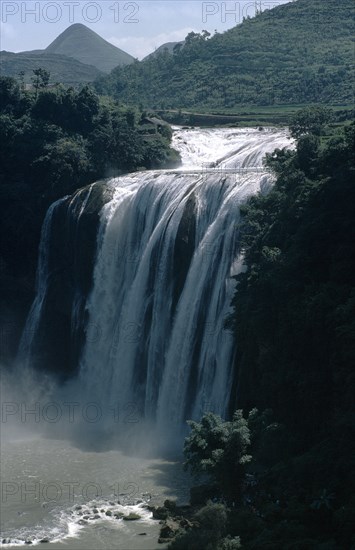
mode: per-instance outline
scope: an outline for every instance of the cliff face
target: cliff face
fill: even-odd
[[[42,233],[42,239],[40,251],[40,262],[37,275],[37,296],[29,316],[23,339],[21,352],[28,357],[35,368],[51,371],[62,379],[74,373],[77,368],[81,349],[84,339],[87,320],[85,304],[92,285],[98,230],[100,218],[99,214],[102,207],[111,197],[110,189],[104,184],[99,182],[79,190],[71,196],[57,202],[49,209]],[[43,293],[39,288],[43,282]]]

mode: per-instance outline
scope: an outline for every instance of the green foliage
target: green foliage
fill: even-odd
[[[194,517],[201,527],[205,530],[209,530],[213,531],[214,535],[218,538],[223,535],[226,529],[227,519],[227,513],[226,508],[223,504],[217,503],[213,503],[210,501],[202,508],[196,513]]]
[[[202,548],[208,550],[233,550],[241,547],[236,545],[237,541],[233,541],[229,538],[223,539],[226,534],[227,518],[227,509],[223,504],[217,503],[213,503],[209,501],[206,506],[202,507],[193,517],[198,526],[186,532],[181,532],[178,536],[169,546],[169,550],[201,550]]]
[[[10,77],[2,77],[0,89],[0,106],[4,112],[6,105],[6,110],[10,110],[19,103],[20,99],[20,88],[16,80]]]
[[[39,89],[47,88],[49,83],[50,77],[50,72],[45,69],[41,68],[38,68],[33,70],[34,77],[32,78],[33,86],[36,91],[36,95],[37,94]]]
[[[289,128],[292,136],[297,139],[306,134],[320,135],[324,125],[330,122],[331,118],[331,112],[329,109],[322,107],[305,107],[305,108],[297,112],[291,119]]]
[[[98,92],[111,94],[116,98],[135,103],[143,102],[147,106],[166,109],[193,108],[212,110],[239,110],[242,105],[264,106],[319,103],[353,104],[352,85],[354,77],[352,32],[352,0],[297,0],[263,12],[224,33],[217,33],[211,37],[204,30],[200,34],[192,32],[187,35],[184,45],[177,47],[172,54],[161,52],[141,62],[135,62],[127,67],[114,69],[111,74],[99,79],[96,84]]]
[[[242,411],[238,409],[230,422],[225,422],[219,416],[207,412],[202,418],[200,423],[189,421],[191,428],[191,434],[185,439],[184,452],[186,459],[184,468],[190,468],[194,474],[206,473],[210,475],[214,481],[217,481],[227,498],[234,499],[239,496],[246,465],[250,462],[251,457],[247,452],[250,442],[250,433],[247,420],[243,418]]]
[[[221,540],[218,546],[218,550],[238,550],[242,548],[240,537],[231,537],[229,536]]]

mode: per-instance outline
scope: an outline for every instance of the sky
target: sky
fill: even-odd
[[[45,48],[62,32],[73,23],[83,23],[111,43],[137,58],[141,59],[153,51],[163,43],[183,40],[190,31],[199,32],[205,29],[213,34],[216,30],[222,32],[238,24],[247,16],[254,16],[256,5],[263,10],[285,3],[290,0],[250,0],[228,1],[182,0],[98,0],[94,1],[88,0],[0,0],[0,49],[15,52]]]

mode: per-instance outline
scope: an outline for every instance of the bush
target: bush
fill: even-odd
[[[245,466],[251,461],[251,456],[246,452],[250,444],[250,433],[247,420],[243,418],[242,410],[238,410],[234,414],[231,422],[224,422],[220,417],[211,413],[206,413],[202,418],[201,423],[190,421],[191,433],[185,440],[184,451],[186,459],[184,468],[190,468],[194,474],[207,473],[219,484],[223,493],[228,499],[233,500],[240,496],[241,486],[245,471]]]

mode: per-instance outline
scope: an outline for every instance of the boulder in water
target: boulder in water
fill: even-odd
[[[138,520],[142,518],[141,517],[139,514],[132,512],[127,516],[125,516],[124,515],[123,520],[128,521]]]

